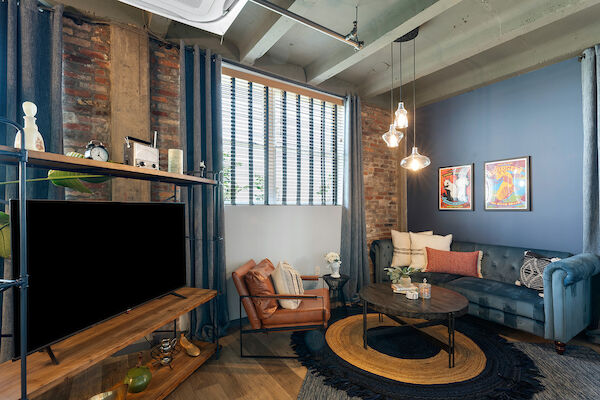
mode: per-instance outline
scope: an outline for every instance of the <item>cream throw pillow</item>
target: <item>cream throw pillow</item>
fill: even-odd
[[[410,232],[411,250],[411,262],[410,267],[423,270],[427,264],[426,257],[425,247],[439,250],[450,251],[450,247],[452,240],[452,234],[446,235],[447,236],[433,235],[417,234]]]
[[[290,265],[286,262],[282,262],[280,261],[274,270],[270,275],[272,279],[276,293],[277,294],[300,295],[304,294],[304,290],[301,275]],[[297,309],[300,305],[301,299],[293,300],[295,299],[277,299],[281,307],[287,309]]]
[[[409,232],[401,232],[393,230],[392,229],[391,233],[393,245],[393,256],[391,264],[392,267],[403,267],[407,266],[411,264],[411,241],[410,237]],[[422,232],[419,232],[419,234],[429,235],[433,235],[433,231],[426,231]]]

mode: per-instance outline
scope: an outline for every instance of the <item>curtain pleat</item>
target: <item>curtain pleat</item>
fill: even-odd
[[[21,104],[25,101],[33,101],[38,107],[36,124],[43,137],[47,151],[61,153],[63,149],[62,105],[62,26],[63,6],[59,5],[48,11],[39,12],[37,0],[9,0],[1,3],[0,24],[6,27],[5,43],[0,47],[4,52],[0,58],[6,60],[6,75],[0,77],[6,81],[4,86],[6,102],[0,113],[10,119],[23,124]],[[37,182],[26,185],[28,197],[41,199],[52,198],[64,199],[64,188],[55,188],[49,182]],[[12,289],[5,293],[2,304],[2,334],[12,334],[13,314]],[[13,356],[13,337],[3,337],[0,343],[0,362]],[[3,144],[13,145],[16,132],[13,128],[3,130]],[[5,200],[17,198],[17,185],[8,185],[2,195]],[[3,179],[14,181],[17,177],[17,168],[6,166]],[[28,178],[45,177],[47,173],[45,170],[28,168]],[[12,266],[9,260],[4,260],[4,278],[12,279]]]
[[[594,47],[586,49],[581,60],[582,82],[583,130],[584,137],[583,164],[583,251],[600,255],[600,161],[599,157],[600,135],[600,44]],[[592,320],[591,329],[587,333],[594,341],[600,343],[600,274],[592,277]]]
[[[221,56],[212,54],[209,50],[203,50],[196,46],[187,48],[182,40],[181,45],[181,111],[180,132],[188,171],[199,171],[201,162],[205,163],[207,176],[218,178],[223,167],[221,114]],[[190,283],[197,287],[218,289],[218,315],[216,315],[218,334],[223,335],[226,331],[229,321],[226,290],[225,257],[223,240],[224,228],[224,210],[222,185],[212,186],[200,185],[188,190],[194,190],[194,222],[195,226],[194,263],[195,281]],[[199,337],[208,338],[212,337],[212,318],[210,305],[205,305],[196,311],[196,317],[191,330]]]
[[[359,290],[370,283],[370,278],[366,235],[365,206],[363,178],[361,112],[360,99],[356,96],[348,96],[346,100],[345,165],[344,194],[343,199],[341,230],[341,251],[342,271],[351,277],[345,289],[348,293],[348,299],[357,300]]]

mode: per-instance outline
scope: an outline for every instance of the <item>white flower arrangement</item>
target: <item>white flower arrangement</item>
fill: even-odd
[[[330,264],[337,262],[341,264],[340,255],[334,252],[331,252],[325,255],[325,260]]]

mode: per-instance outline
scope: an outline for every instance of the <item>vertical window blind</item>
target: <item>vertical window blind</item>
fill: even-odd
[[[344,148],[344,106],[308,96],[223,74],[222,79],[222,99],[225,204],[336,205],[342,203]]]

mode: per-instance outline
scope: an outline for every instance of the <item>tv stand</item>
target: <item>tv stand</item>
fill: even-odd
[[[28,372],[27,377],[28,398],[34,398],[65,382],[93,365],[98,363],[147,335],[174,321],[179,317],[207,302],[214,301],[217,293],[215,290],[185,287],[174,292],[181,296],[166,296],[153,300],[134,308],[128,313],[121,314],[91,327],[52,345],[51,353],[61,360],[59,366],[49,360],[46,354],[38,352],[27,355]],[[206,361],[216,353],[219,339],[215,337],[213,342],[195,342],[202,353],[197,357],[189,357],[185,351],[180,351],[175,357],[172,364],[173,370],[162,368],[155,371],[148,387],[141,393],[128,395],[127,400],[162,400]],[[21,399],[20,386],[20,364],[10,361],[0,364],[1,400],[17,400]]]
[[[174,292],[170,292],[166,295],[170,295],[184,299],[188,298],[187,297],[178,293]]]
[[[59,362],[52,350],[51,346],[49,345],[50,346],[46,346],[44,349],[50,358],[52,362],[54,365],[58,365],[59,363]]]

